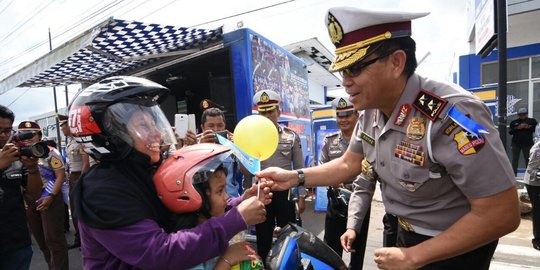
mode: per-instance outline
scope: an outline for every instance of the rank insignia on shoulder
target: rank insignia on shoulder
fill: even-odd
[[[446,105],[448,101],[426,90],[421,89],[418,94],[413,103],[413,107],[419,111],[432,121],[434,121],[438,116]]]
[[[394,119],[394,124],[398,126],[403,126],[403,125],[407,118],[411,110],[411,106],[408,104],[404,104],[399,107],[399,112],[396,116],[395,121]]]
[[[461,130],[461,131],[454,135],[454,140],[457,144],[457,148],[459,152],[463,155],[468,155],[477,154],[482,147],[485,143],[485,139],[481,136],[476,136],[469,132],[465,130]]]
[[[426,131],[425,124],[425,119],[421,117],[415,116],[410,120],[408,125],[407,128],[407,138],[411,140],[421,140],[424,136]]]

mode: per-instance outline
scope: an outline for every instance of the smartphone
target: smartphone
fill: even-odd
[[[189,130],[193,132],[195,134],[197,134],[197,130],[195,118],[195,114],[189,114],[188,117],[188,123],[187,130]]]
[[[178,136],[183,139],[187,136],[186,135],[188,128],[188,115],[186,114],[175,114],[175,131]]]
[[[224,131],[219,131],[214,133],[218,135],[219,135],[225,138],[226,139],[228,139],[228,134],[226,130]],[[218,140],[217,137],[216,135],[216,140]]]

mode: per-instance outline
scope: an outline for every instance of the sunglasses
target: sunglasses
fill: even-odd
[[[354,77],[358,76],[361,72],[362,70],[378,61],[390,55],[400,49],[395,49],[383,53],[379,55],[379,56],[368,61],[362,62],[358,62],[340,71],[342,78],[346,74],[349,76]]]

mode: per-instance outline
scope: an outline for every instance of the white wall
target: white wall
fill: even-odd
[[[321,104],[325,104],[324,88],[325,87],[319,84],[308,78],[309,92],[309,96],[310,100],[317,102]]]
[[[540,10],[530,12],[513,15],[509,17],[509,30],[507,34],[507,45],[509,48],[514,47],[531,44],[540,43]]]

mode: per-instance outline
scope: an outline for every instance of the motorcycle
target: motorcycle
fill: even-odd
[[[344,270],[348,269],[346,265],[338,254],[327,245],[320,239],[312,233],[294,224],[290,223],[279,231],[278,237],[267,258],[266,263],[266,269],[275,270],[316,270],[337,269]]]

